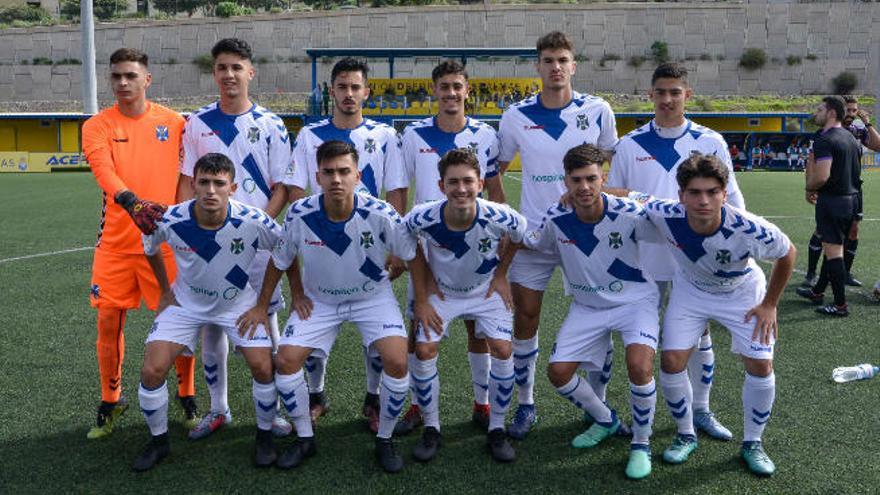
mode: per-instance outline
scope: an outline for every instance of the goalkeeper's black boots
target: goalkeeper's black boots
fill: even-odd
[[[147,471],[151,469],[163,459],[169,455],[170,451],[170,445],[167,431],[159,435],[153,436],[150,441],[141,453],[132,464],[133,471],[138,472]]]

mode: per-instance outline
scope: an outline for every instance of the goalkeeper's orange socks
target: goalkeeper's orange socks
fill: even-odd
[[[101,398],[103,402],[112,403],[118,402],[121,394],[121,382],[122,366],[124,355],[124,328],[126,317],[126,310],[115,308],[99,308],[97,312],[97,338],[96,347],[101,386]]]
[[[195,394],[194,376],[195,360],[195,356],[189,356],[179,355],[175,361],[175,365],[178,382],[178,396],[181,397],[194,396]]]

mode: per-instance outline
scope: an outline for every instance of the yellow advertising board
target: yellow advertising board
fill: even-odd
[[[472,96],[498,95],[500,96],[511,95],[517,92],[523,97],[527,94],[539,92],[541,88],[541,80],[537,78],[471,78],[469,82]],[[432,80],[427,78],[396,79],[370,79],[369,84],[373,98],[385,95],[390,96],[416,96],[420,94],[432,97]]]
[[[54,169],[63,169],[67,168],[74,169],[88,167],[88,164],[83,155],[76,153],[32,153],[17,151],[0,151],[0,173],[30,173],[39,172],[46,173],[50,172]]]
[[[15,172],[17,173],[29,171],[29,153],[25,152],[11,151],[13,152],[4,152],[0,151],[0,172],[4,173]]]
[[[88,167],[88,163],[83,155],[76,153],[70,153],[58,152],[56,153],[30,153],[30,161],[33,166],[43,171],[51,171],[51,169],[76,168]]]

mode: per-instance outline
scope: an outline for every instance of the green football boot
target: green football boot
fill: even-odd
[[[697,447],[697,440],[695,435],[685,435],[679,434],[674,438],[672,445],[665,450],[663,454],[663,460],[668,463],[673,464],[680,464],[685,462],[689,456]]]
[[[615,434],[620,428],[621,424],[615,412],[612,409],[612,417],[610,423],[605,423],[595,422],[583,433],[574,438],[571,443],[574,448],[590,448],[594,447],[609,437]]]
[[[775,471],[775,465],[765,452],[761,441],[745,441],[742,446],[741,456],[746,463],[751,472],[760,476],[771,476]]]
[[[642,479],[646,477],[650,474],[652,469],[651,462],[651,455],[650,446],[645,444],[632,444],[628,463],[625,471],[627,478],[635,480]]]

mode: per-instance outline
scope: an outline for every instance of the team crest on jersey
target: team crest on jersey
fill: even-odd
[[[365,140],[364,145],[364,150],[368,153],[374,153],[376,150],[377,146],[375,141],[373,138],[369,138]]]
[[[166,142],[169,138],[169,131],[167,126],[160,125],[156,127],[156,136],[159,142]]]
[[[617,232],[610,232],[609,235],[609,246],[614,249],[619,249],[623,244],[623,239],[621,233]]]
[[[483,238],[479,240],[478,251],[481,253],[487,253],[491,248],[492,243],[490,238],[486,237],[488,238]]]
[[[577,127],[581,130],[586,130],[589,126],[588,118],[587,118],[586,114],[579,114],[576,118]]]
[[[478,143],[474,142],[470,142],[462,149],[465,149],[475,155],[477,155],[478,151]]]
[[[360,245],[365,248],[371,248],[375,243],[372,233],[371,231],[361,232]]]
[[[95,298],[96,299],[100,298],[100,288],[98,284],[92,284],[90,291],[91,296]]]
[[[241,254],[244,250],[245,246],[242,238],[234,238],[231,243],[230,247],[230,251],[234,254]]]
[[[731,260],[731,251],[723,249],[718,251],[717,250],[715,259],[717,263],[724,264],[729,264]]]
[[[255,127],[249,127],[247,137],[250,143],[256,143],[260,138],[260,132],[259,128]]]

